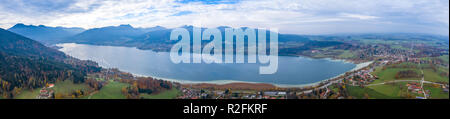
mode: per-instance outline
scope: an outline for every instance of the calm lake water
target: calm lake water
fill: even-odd
[[[217,82],[215,83],[236,81],[268,83],[282,85],[301,85],[314,83],[334,77],[353,69],[356,65],[354,64],[341,61],[335,61],[324,59],[313,59],[302,57],[279,56],[278,70],[277,73],[268,75],[259,75],[259,67],[265,64],[203,64],[205,63],[197,64],[175,64],[171,62],[169,52],[156,52],[149,50],[141,50],[129,47],[101,46],[67,43],[63,44],[59,44],[57,46],[64,47],[59,50],[69,55],[84,60],[90,60],[98,62],[100,66],[108,68],[117,68],[123,71],[129,72],[134,74],[150,76],[169,79],[175,79],[184,82]]]

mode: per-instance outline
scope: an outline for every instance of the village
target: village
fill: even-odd
[[[386,84],[394,82],[387,82],[379,84],[372,84],[370,83],[378,79],[378,77],[371,74],[375,69],[375,67],[386,65],[389,61],[383,61],[374,63],[367,67],[360,70],[349,73],[332,80],[322,82],[316,86],[312,86],[299,88],[281,88],[273,90],[254,91],[248,90],[237,90],[235,91],[231,89],[221,90],[195,89],[197,88],[185,88],[181,89],[183,95],[177,98],[184,99],[311,99],[309,98],[318,99],[328,99],[333,98],[340,99],[344,99],[348,96],[331,97],[337,93],[343,93],[341,92],[333,92],[330,88],[330,86],[337,85],[346,85],[365,87],[363,86],[380,85]],[[432,82],[426,81],[415,81],[403,80],[408,83],[404,86],[407,86],[409,92],[419,94],[425,94],[425,97],[419,96],[415,97],[418,99],[425,99],[429,96],[430,90],[424,90],[422,86],[424,82],[425,83],[432,84],[437,87],[442,88],[442,91],[448,93],[448,83],[446,84]]]
[[[380,79],[374,73],[378,68],[390,66],[396,64],[411,64],[421,66],[421,64],[432,64],[432,66],[436,65],[439,67],[449,68],[448,63],[441,62],[440,60],[425,60],[420,57],[442,55],[448,54],[448,51],[444,51],[433,49],[427,49],[430,50],[436,50],[426,54],[414,52],[412,48],[408,50],[394,50],[387,48],[383,49],[373,50],[362,50],[366,55],[364,56],[371,56],[372,61],[365,63],[370,63],[369,65],[357,70],[348,72],[338,77],[329,80],[323,81],[317,84],[309,86],[282,88],[283,87],[258,90],[241,90],[225,89],[203,88],[183,87],[181,90],[183,95],[179,96],[180,99],[351,99],[355,98],[346,90],[346,86],[358,87],[362,88],[374,86],[396,84],[398,82],[405,82],[406,84],[399,87],[407,87],[407,95],[403,98],[426,99],[431,98],[431,91],[425,88],[424,85],[431,85],[431,87],[440,89],[439,92],[443,93],[447,93],[447,99],[448,97],[448,90],[449,86],[448,81],[448,73],[444,74],[447,78],[447,82],[437,82],[427,81],[424,76],[423,69],[420,68],[421,74],[418,74],[417,78],[422,80],[396,80],[377,83],[372,83],[375,81]],[[311,52],[318,52],[317,49]],[[377,47],[376,45],[371,47]]]

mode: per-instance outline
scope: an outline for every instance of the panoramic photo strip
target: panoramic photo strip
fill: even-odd
[[[179,114],[201,114],[214,117],[240,112],[258,114],[281,112],[276,103],[288,106],[300,106],[304,103],[366,103],[372,101],[378,104],[390,101],[410,103],[449,101],[449,0],[0,0],[0,102],[65,103],[105,103],[150,103],[171,104]]]

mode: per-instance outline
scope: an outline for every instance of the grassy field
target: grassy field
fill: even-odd
[[[318,48],[314,50],[322,50],[316,53],[309,53],[312,51],[305,51],[302,53],[306,54],[309,54],[310,57],[315,58],[326,58],[335,57],[343,59],[354,58],[356,54],[349,50],[332,49],[329,48],[331,47],[328,47],[324,48]]]
[[[406,50],[410,50],[410,48],[406,48],[400,45],[391,45],[391,48],[395,49]]]
[[[76,84],[69,80],[65,80],[65,81],[55,83],[55,85],[53,89],[54,89],[56,95],[57,93],[65,95],[75,92],[77,90],[81,90],[86,92],[90,90],[91,90],[89,86],[88,85],[84,83],[78,84]]]
[[[97,81],[104,81],[106,79],[102,78],[96,78]]]
[[[378,92],[370,88],[363,88],[356,86],[346,86],[347,88],[347,90],[351,96],[353,96],[359,99],[364,99],[366,93],[369,97],[369,99],[397,99],[401,97],[394,97],[388,96],[384,94]]]
[[[60,94],[66,95],[71,93],[77,90],[81,90],[86,91],[90,90],[89,86],[88,85],[83,83],[81,84],[75,84],[71,81],[69,80],[64,81],[55,83],[55,87],[53,88],[55,92],[55,94],[59,93]],[[39,90],[42,88],[38,88],[33,90],[25,90],[23,91],[19,94],[15,96],[15,99],[35,99],[39,94]]]
[[[89,99],[126,99],[126,96],[122,94],[121,89],[124,87],[129,86],[129,84],[117,82],[115,81],[111,81],[96,93],[89,97],[91,98]],[[66,81],[56,83],[54,89],[55,93],[58,93],[66,95],[72,93],[73,91],[80,90],[88,91],[90,89],[87,84],[75,84],[68,80]],[[159,93],[160,94],[141,94],[140,96],[145,99],[174,99],[180,93],[178,89],[173,88],[173,89]],[[14,98],[18,99],[35,99],[39,94],[39,89],[41,88],[39,88],[32,91],[31,90],[27,90],[23,91]],[[84,96],[80,98],[82,99],[88,99],[89,95]]]
[[[334,92],[339,92],[339,89],[333,85],[332,85],[328,87],[330,88],[329,89],[333,91]]]
[[[350,52],[352,51],[346,50],[344,51],[342,51],[344,52],[337,57],[341,58],[345,58],[343,59],[348,58],[353,58],[355,56],[354,53]]]
[[[431,94],[430,92],[431,99],[449,99],[449,93],[446,93],[442,91],[442,88],[438,88],[430,86],[425,85],[424,88],[426,90],[430,90]]]
[[[123,87],[126,87],[130,85],[131,84],[122,83],[114,81],[112,81],[107,84],[107,85],[102,88],[96,93],[93,95],[92,95],[90,99],[126,99],[126,97],[121,91]]]
[[[430,61],[434,59],[439,59],[443,61],[448,64],[449,62],[449,55],[442,55],[444,56],[434,57],[425,57],[420,59]]]
[[[448,64],[449,62],[449,55],[445,55],[438,57],[440,58],[445,62]]]
[[[417,72],[420,76],[421,72],[420,68],[422,68],[424,72],[424,77],[426,81],[437,82],[448,82],[448,77],[444,77],[439,74],[446,71],[441,68],[437,68],[440,70],[435,72],[431,69],[429,64],[421,64],[421,65],[410,63],[403,63],[395,65],[396,67],[392,67],[393,65],[388,66],[385,70],[382,70],[382,67],[378,67],[375,72],[371,73],[378,76],[380,78],[370,84],[377,84],[390,81],[397,80],[421,80],[421,78],[407,78],[395,79],[395,75],[400,71],[411,70]],[[404,98],[408,95],[415,97],[416,96],[423,96],[422,94],[412,93],[408,93],[406,85],[409,82],[398,82],[394,84],[390,83],[381,85],[376,85],[365,87],[373,90],[366,90],[369,95],[374,91],[381,94],[386,96],[388,98]],[[429,90],[433,93],[430,95],[434,98],[448,98],[448,94],[442,93],[442,89],[429,86],[425,90]],[[354,90],[359,91],[363,89],[356,89]],[[354,94],[359,94],[360,97],[362,93],[356,93]],[[414,68],[409,66],[416,66]]]
[[[448,72],[448,69],[444,67],[440,66],[437,66],[437,71],[433,71],[433,70],[430,65],[431,64],[422,64],[421,63],[420,68],[421,66],[424,72],[424,77],[426,81],[439,82],[444,82],[448,83],[449,81],[448,77],[444,76],[441,76],[441,73],[446,72]]]
[[[395,41],[391,41],[380,39],[358,39],[361,43],[368,44],[383,44],[392,45],[399,42]]]
[[[90,90],[91,90],[88,85],[83,83],[79,84],[75,84],[71,81],[70,80],[66,80],[64,81],[55,83],[55,87],[52,89],[55,91],[55,95],[57,94],[68,95],[73,92],[77,90],[81,90],[86,92]],[[37,88],[39,89],[34,89],[33,91],[29,90],[25,90],[23,91],[14,98],[19,99],[35,99],[39,94],[39,90],[42,88]]]
[[[395,75],[400,71],[412,70],[420,74],[420,70],[416,69],[408,68],[388,68],[384,70],[380,69],[382,68],[377,68],[375,72],[372,73],[379,77],[380,78],[371,83],[373,84],[380,83],[381,83],[389,81],[398,80],[420,80],[420,78],[407,78],[395,79]]]
[[[375,72],[371,73],[376,75],[380,78],[371,83],[371,84],[375,84],[396,80],[421,80],[421,78],[407,78],[395,79],[395,74],[396,76],[397,72],[402,71],[411,70],[416,72],[421,75],[420,67],[422,67],[424,71],[424,74],[425,80],[435,82],[447,82],[448,84],[448,79],[449,78],[440,76],[438,73],[442,71],[434,72],[431,68],[430,69],[428,64],[425,64],[419,65],[411,63],[403,63],[401,64],[397,64],[395,68],[391,66],[393,66],[394,65],[389,66],[384,70],[380,67],[377,68]],[[406,85],[407,82],[398,82],[394,84],[375,85],[366,87],[367,88],[372,89],[372,91],[374,91],[386,96],[388,98],[403,98],[407,97],[408,93]],[[435,89],[429,89],[433,92],[436,92],[433,94],[438,94],[437,97],[442,98],[440,97],[445,97],[445,94],[441,94],[437,92],[443,89],[437,88]],[[424,95],[418,94],[409,93],[409,95],[414,96],[422,96]],[[409,68],[409,66],[418,66],[418,67],[414,68]],[[365,92],[370,94],[370,89],[369,92]]]
[[[438,74],[439,70],[438,72],[435,72],[431,69],[424,69],[424,77],[426,81],[437,82],[444,82],[449,83],[449,81],[448,77],[444,77]]]
[[[371,89],[389,97],[399,98],[403,98],[407,97],[407,93],[408,93],[407,89],[408,87],[406,86],[407,82],[399,82],[395,83],[394,85],[394,83],[382,85],[378,85],[366,87]],[[409,95],[420,96],[422,95],[416,94],[412,94],[412,93]]]
[[[17,95],[13,98],[18,99],[35,99],[39,94],[39,90],[41,89],[36,89],[32,91],[30,90],[25,90],[21,92],[19,92],[21,93]]]
[[[449,68],[447,68],[443,66],[439,66],[439,70],[443,71],[444,72],[449,72]]]
[[[170,89],[172,90],[165,91],[158,94],[140,94],[140,97],[146,99],[173,99],[177,97],[177,95],[181,92],[175,88]]]

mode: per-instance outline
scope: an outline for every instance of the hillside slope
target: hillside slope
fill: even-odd
[[[3,98],[11,98],[15,96],[20,89],[33,89],[45,86],[48,83],[53,83],[59,80],[70,80],[76,83],[83,83],[88,72],[96,72],[100,70],[96,63],[88,61],[82,61],[68,56],[58,50],[49,48],[38,42],[33,40],[6,30],[0,28],[0,93]]]

